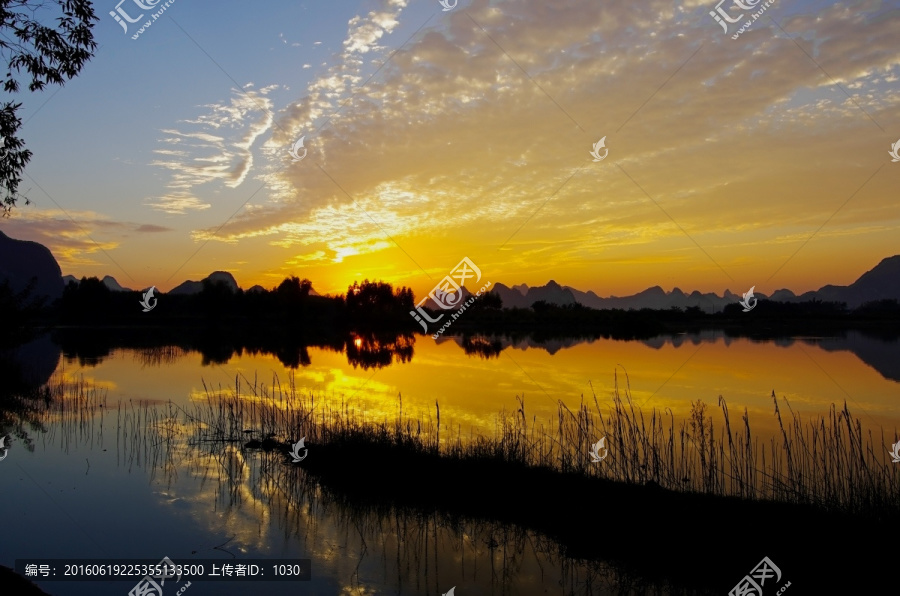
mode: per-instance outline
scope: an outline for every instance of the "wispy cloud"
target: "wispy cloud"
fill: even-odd
[[[254,164],[253,146],[257,139],[269,130],[273,123],[272,103],[268,95],[278,87],[270,86],[257,90],[248,85],[242,90],[234,89],[229,102],[202,106],[205,111],[193,119],[182,121],[183,128],[162,130],[165,135],[160,142],[167,146],[154,151],[159,157],[150,164],[170,170],[171,176],[166,195],[149,199],[146,204],[158,210],[175,215],[210,208],[210,203],[198,198],[202,186],[217,183],[225,187],[236,188],[246,179]]]
[[[56,209],[28,209],[17,210],[16,217],[4,220],[2,231],[13,238],[37,242],[48,247],[64,272],[77,268],[100,266],[109,268],[110,263],[107,257],[103,256],[103,251],[113,251],[120,246],[121,241],[107,238],[110,234],[123,234],[129,230],[135,230],[138,226],[133,223],[112,221],[102,214],[90,211],[80,211],[70,210],[66,213]]]
[[[143,233],[151,233],[170,232],[174,230],[172,228],[150,224],[143,224],[134,229],[135,231]]]
[[[228,106],[214,106],[189,129],[169,133],[158,164],[173,170],[172,197],[155,199],[156,208],[181,213],[206,207],[196,188],[213,180],[232,188],[252,174],[267,182],[268,199],[249,206],[215,236],[223,242],[266,237],[278,248],[308,250],[311,263],[385,250],[393,239],[428,238],[494,248],[524,224],[512,245],[516,253],[550,264],[571,258],[586,260],[603,252],[609,261],[642,263],[656,255],[692,250],[710,271],[716,270],[684,235],[715,248],[717,261],[743,263],[747,244],[771,238],[772,252],[760,251],[759,263],[779,257],[786,239],[802,240],[855,190],[863,165],[884,157],[882,134],[870,119],[889,123],[900,102],[890,86],[900,74],[895,38],[900,16],[877,1],[820,6],[806,15],[778,8],[770,13],[793,39],[762,20],[737,42],[723,36],[705,0],[596,3],[591,0],[552,2],[474,1],[466,10],[446,13],[410,41],[364,88],[362,84],[419,25],[406,19],[406,1],[384,0],[375,10],[350,18],[340,54],[273,123],[240,98]],[[874,184],[865,211],[843,212],[829,225],[860,225],[829,238],[865,233],[866,223],[897,220],[889,193]],[[611,157],[602,164],[591,164],[560,187],[589,158],[590,145],[606,135]],[[284,150],[301,135],[306,135],[307,159],[291,165]],[[262,137],[259,167],[253,170],[252,144]],[[193,232],[196,239],[211,239],[212,227]],[[528,266],[526,257],[508,267]]]

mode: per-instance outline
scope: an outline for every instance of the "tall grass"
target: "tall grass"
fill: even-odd
[[[175,458],[180,451],[175,446],[186,440],[189,428],[179,425],[178,416],[182,413],[170,403],[154,404],[143,401],[109,402],[106,391],[82,379],[71,379],[61,375],[55,375],[46,385],[15,397],[4,404],[6,409],[0,409],[0,436],[8,431],[19,440],[28,451],[35,451],[35,432],[45,446],[57,444],[65,454],[81,445],[102,447],[114,438],[118,464],[131,468],[142,467],[150,470],[153,478],[158,468],[167,472],[175,469]],[[107,437],[106,426],[115,424],[113,436]]]
[[[439,404],[435,403],[435,417],[405,417],[400,399],[394,420],[372,416],[344,401],[336,405],[298,391],[292,379],[285,387],[275,380],[270,387],[235,379],[235,388],[227,393],[206,388],[206,402],[181,411],[187,424],[194,426],[194,441],[209,443],[257,441],[256,445],[284,446],[305,436],[307,445],[326,446],[352,443],[400,448],[411,455],[429,454],[452,460],[489,459],[509,464],[511,468],[525,466],[549,468],[561,473],[585,475],[638,484],[654,483],[665,489],[704,494],[815,505],[830,510],[881,517],[900,514],[900,465],[891,464],[883,434],[878,442],[845,405],[839,410],[833,405],[827,415],[805,421],[788,406],[790,418],[784,418],[774,391],[772,397],[778,432],[766,441],[753,434],[746,408],[739,424],[733,428],[727,402],[720,396],[718,404],[724,422],[716,427],[709,406],[701,401],[693,403],[689,417],[677,423],[671,409],[644,411],[633,402],[628,384],[621,390],[617,377],[610,405],[603,408],[594,393],[592,403],[582,402],[575,411],[559,401],[556,419],[543,422],[527,415],[524,398],[519,397],[516,411],[501,411],[492,434],[464,436],[460,427],[453,428],[441,423]],[[589,446],[605,435],[609,455],[600,463],[591,462]]]

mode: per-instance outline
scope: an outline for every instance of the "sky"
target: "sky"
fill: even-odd
[[[97,53],[78,76],[63,87],[15,95],[23,104],[21,136],[34,153],[21,186],[33,204],[20,203],[0,227],[10,237],[37,241],[49,247],[66,275],[114,277],[125,287],[170,289],[187,279],[199,280],[217,269],[231,272],[242,287],[276,285],[288,275],[310,278],[319,293],[343,293],[352,282],[371,278],[409,287],[421,298],[467,256],[491,283],[542,285],[550,280],[603,296],[631,294],[652,286],[709,292],[791,289],[798,293],[830,284],[849,284],[888,255],[900,254],[899,165],[888,153],[900,137],[900,1],[747,0],[750,11],[729,0],[717,4],[731,21],[727,34],[710,14],[719,1],[461,0],[448,11],[436,0],[201,2],[176,0],[135,39],[131,38],[165,0],[144,11],[132,0],[117,5],[132,18],[145,14],[125,32],[111,15],[118,0],[95,1]],[[296,162],[289,151],[302,136],[303,146]]]

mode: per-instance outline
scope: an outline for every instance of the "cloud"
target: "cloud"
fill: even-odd
[[[859,165],[885,159],[877,129],[860,107],[880,123],[900,105],[900,96],[890,92],[900,66],[894,38],[900,15],[882,11],[880,2],[822,6],[807,14],[780,8],[771,13],[792,39],[764,20],[733,42],[709,16],[709,3],[563,1],[548,3],[474,1],[466,11],[451,11],[397,50],[419,24],[403,21],[405,2],[384,2],[376,9],[350,20],[338,63],[321,73],[295,102],[280,112],[263,147],[267,161],[259,171],[272,197],[235,217],[215,237],[224,241],[268,236],[280,248],[319,242],[332,260],[380,250],[421,236],[496,249],[508,238],[522,254],[539,254],[544,261],[623,247],[640,259],[650,252],[689,249],[712,271],[717,269],[691,242],[717,247],[716,260],[743,259],[744,234],[765,232],[773,239],[796,237],[798,227],[812,232],[874,169]],[[878,192],[865,217],[895,221],[888,195]],[[289,165],[283,148],[305,133],[308,158]],[[601,164],[591,163],[590,147],[605,135],[611,156]],[[845,225],[851,215],[843,212],[830,225]],[[393,56],[371,81],[361,85],[396,50]],[[211,229],[195,231],[195,238],[211,238]],[[201,173],[219,165],[203,163]]]
[[[194,196],[184,193],[175,193],[155,198],[146,204],[157,210],[174,215],[184,214],[193,211],[197,211],[209,209],[211,205]]]
[[[108,220],[104,215],[89,211],[72,211],[64,212],[57,209],[44,209],[29,208],[17,210],[15,217],[4,220],[4,233],[13,238],[37,242],[47,247],[56,259],[63,271],[94,266],[110,267],[110,259],[108,254],[120,246],[120,242],[103,238],[101,232],[124,232],[130,229],[134,229],[136,224]]]
[[[161,143],[169,146],[154,151],[159,157],[150,164],[170,171],[169,192],[165,196],[151,198],[145,203],[155,209],[171,214],[180,214],[209,208],[210,204],[197,198],[202,186],[215,184],[234,189],[244,182],[254,164],[253,146],[257,139],[269,130],[273,123],[272,103],[268,96],[277,86],[271,86],[256,90],[248,85],[243,89],[233,89],[229,102],[201,106],[204,111],[195,118],[182,121],[182,129],[163,129]]]
[[[173,228],[169,228],[167,227],[150,224],[143,224],[134,229],[135,231],[145,233],[151,233],[166,232],[173,231]]]

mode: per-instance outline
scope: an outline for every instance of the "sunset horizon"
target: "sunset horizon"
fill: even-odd
[[[538,286],[551,281],[603,296],[632,294],[654,286],[704,292],[789,289],[799,294],[828,284],[847,285],[884,258],[900,253],[892,197],[900,172],[887,153],[900,135],[897,94],[890,92],[900,65],[891,34],[892,13],[879,1],[850,12],[840,4],[774,3],[765,14],[778,16],[779,28],[764,16],[736,39],[726,36],[704,2],[692,1],[678,7],[572,2],[563,7],[477,0],[462,10],[435,13],[431,3],[373,0],[358,6],[275,5],[269,20],[244,29],[240,52],[209,32],[251,20],[256,8],[232,2],[213,12],[175,2],[138,40],[125,36],[120,25],[103,12],[96,30],[102,50],[62,89],[25,96],[23,134],[34,154],[22,181],[31,205],[20,202],[0,226],[11,237],[41,242],[52,250],[65,274],[116,278],[123,286],[168,288],[219,270],[231,272],[243,286],[272,287],[291,274],[313,280],[319,293],[341,294],[354,281],[379,280],[426,294],[463,256],[472,259],[491,281]],[[642,33],[634,39],[618,25],[626,21]],[[851,49],[836,51],[847,38],[859,40]],[[174,85],[199,75],[201,85]],[[591,153],[602,138],[601,159]]]
[[[297,0],[190,2],[183,0],[0,0],[0,54],[6,64],[0,120],[0,354],[0,474],[9,540],[0,545],[0,590],[13,596],[485,596],[784,596],[886,593],[894,584],[895,557],[882,534],[900,520],[900,0]]]
[[[411,287],[418,298],[425,297],[434,287],[422,286],[421,290],[413,287],[383,279],[356,277],[333,291],[325,291],[317,287],[316,280],[308,277],[301,271],[287,272],[283,278],[276,280],[265,280],[267,283],[246,283],[239,276],[239,272],[222,269],[186,277],[165,287],[158,286],[154,284],[132,287],[124,283],[113,274],[107,273],[99,273],[87,275],[76,275],[62,270],[63,277],[71,276],[78,280],[93,277],[101,280],[108,276],[124,287],[134,291],[155,287],[165,294],[187,281],[199,282],[215,273],[222,272],[230,273],[240,288],[245,291],[257,286],[270,290],[276,287],[284,280],[293,277],[301,279],[309,279],[314,290],[321,295],[335,296],[344,294],[355,283],[360,283],[364,281],[390,283],[396,291],[403,287]],[[668,293],[677,289],[687,294],[696,291],[703,293],[713,293],[722,297],[727,291],[739,295],[748,288],[727,287],[709,290],[701,290],[674,285],[667,287],[661,284],[652,284],[623,294],[603,293],[592,287],[580,287],[565,283],[555,278],[549,278],[542,282],[531,283],[500,279],[489,279],[493,285],[501,284],[512,289],[523,285],[529,288],[544,287],[554,282],[563,288],[571,288],[584,292],[593,292],[601,297],[624,296],[632,295],[658,286]],[[857,274],[850,273],[850,280],[842,283],[827,282],[820,286],[804,288],[799,290],[792,287],[776,287],[766,288],[755,286],[757,294],[770,294],[775,291],[788,290],[798,296],[806,292],[815,291],[827,285],[847,286],[885,260],[899,255],[889,255]],[[491,277],[482,272],[484,280]],[[471,282],[465,285],[470,290]]]

